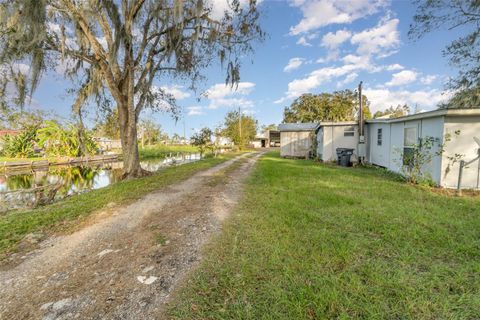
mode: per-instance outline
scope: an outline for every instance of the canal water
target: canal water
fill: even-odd
[[[53,202],[66,197],[72,195],[106,187],[121,180],[123,163],[118,161],[99,164],[78,166],[53,166],[45,170],[38,170],[27,172],[0,172],[0,214],[16,209],[34,207]],[[170,166],[179,165],[200,160],[201,158],[200,153],[192,153],[190,154],[181,154],[167,158],[153,159],[141,162],[142,168],[151,172],[155,172]]]

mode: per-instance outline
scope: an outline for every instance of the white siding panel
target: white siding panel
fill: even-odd
[[[369,157],[368,161],[373,164],[384,167],[388,168],[390,159],[390,124],[378,123],[368,125],[369,133],[368,137],[369,151]],[[382,144],[380,145],[377,144],[377,137],[378,129],[382,129]]]
[[[422,172],[427,173],[431,176],[430,177],[436,184],[441,185],[441,177],[442,157],[438,154],[440,150],[440,145],[443,141],[444,119],[443,117],[437,117],[435,118],[423,119],[420,123],[420,137],[424,139],[430,137],[435,139],[436,141],[430,152],[432,156],[432,159],[430,163],[425,164]]]
[[[459,154],[464,155],[463,159],[468,161],[474,159],[477,155],[478,145],[472,137],[476,137],[480,138],[480,117],[470,117],[447,117],[445,120],[445,134],[450,133],[452,136],[452,141],[446,143],[445,148],[445,152],[443,156],[442,167],[442,186],[450,188],[456,188],[458,183],[459,162],[454,164],[447,158]],[[462,185],[463,188],[477,188],[478,162],[476,162],[464,169]],[[460,135],[455,137],[454,131],[460,130]],[[447,174],[447,168],[450,164],[450,169]]]

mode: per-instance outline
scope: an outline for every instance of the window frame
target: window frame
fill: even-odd
[[[383,142],[383,128],[377,128],[377,146],[382,146]]]
[[[415,146],[418,142],[418,128],[416,127],[410,126],[412,127],[404,127],[403,146],[402,162],[404,166],[412,166],[413,164],[413,151],[415,147]],[[407,130],[414,130],[414,139],[415,141],[408,142],[407,139],[408,135],[407,134]],[[406,156],[410,154],[410,158]]]
[[[346,127],[345,127],[343,131],[344,137],[354,137],[355,135],[355,126],[348,126]]]

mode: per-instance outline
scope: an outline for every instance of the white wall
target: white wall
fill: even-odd
[[[421,138],[434,137],[437,141],[429,152],[432,154],[432,161],[424,166],[424,172],[429,174],[430,178],[438,184],[441,184],[441,179],[442,157],[434,154],[439,150],[439,145],[443,139],[443,117],[435,117],[426,119],[405,121],[401,122],[379,123],[368,123],[369,136],[369,157],[368,161],[373,164],[385,167],[392,171],[399,173],[403,173],[403,160],[404,132],[405,128],[416,128],[417,142]],[[377,129],[383,128],[383,132],[382,146],[377,146]]]
[[[439,153],[440,150],[440,146],[443,142],[444,132],[444,117],[438,117],[434,118],[421,119],[420,123],[420,137],[425,138],[432,137],[436,139],[432,148],[430,151],[433,156],[431,162],[425,166],[424,171],[428,173],[433,181],[439,185],[441,185],[442,173],[441,174],[442,164],[442,157]]]
[[[319,159],[323,160],[324,144],[324,128],[322,127],[320,127],[318,131],[316,136],[317,142],[317,156]]]
[[[465,156],[461,159],[468,161],[477,157],[478,144],[474,141],[473,137],[477,137],[480,138],[480,117],[445,117],[445,134],[450,133],[453,140],[445,143],[445,152],[443,155],[442,167],[441,171],[442,177],[442,185],[451,188],[456,188],[458,183],[459,162],[453,164],[449,158],[457,154],[461,154]],[[471,165],[464,169],[463,175],[462,186],[464,188],[477,188],[478,161],[471,164]],[[460,134],[457,136],[453,133],[457,130],[460,130]],[[451,168],[447,174],[447,168]]]
[[[368,149],[368,156],[367,160],[371,163],[384,167],[388,168],[390,161],[390,124],[384,123],[373,123],[367,125],[368,129],[367,143]],[[379,146],[377,143],[377,134],[380,127],[382,130],[382,145]]]
[[[357,161],[358,134],[358,125],[335,125],[337,126],[330,125],[326,125],[321,128],[319,132],[324,137],[318,137],[317,140],[319,143],[317,150],[317,153],[322,155],[321,160],[326,161],[337,161],[336,148],[349,148],[354,149],[354,154],[352,157],[352,161]],[[345,128],[352,126],[355,128],[353,136],[345,136],[344,134]]]

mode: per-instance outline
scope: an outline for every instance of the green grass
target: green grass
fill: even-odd
[[[160,158],[164,157],[170,153],[185,152],[198,152],[198,148],[194,146],[188,145],[167,145],[157,144],[159,145],[147,146],[143,148],[139,148],[139,154],[141,159],[144,160],[155,158]],[[61,158],[57,157],[44,157],[38,156],[26,158],[16,158],[6,157],[0,156],[0,164],[4,162],[13,162],[36,161],[49,160],[50,162],[54,162]],[[121,152],[121,150],[118,151]]]
[[[73,196],[53,204],[35,209],[24,211],[17,211],[0,216],[0,254],[13,250],[26,234],[37,232],[44,232],[48,233],[70,228],[78,223],[78,218],[84,218],[111,203],[125,204],[138,199],[147,193],[188,178],[196,172],[212,167],[233,157],[237,154],[231,153],[214,158],[210,158],[196,162],[168,168],[148,177],[123,181],[104,188]]]
[[[0,164],[2,164],[5,162],[17,162],[34,161],[38,161],[49,160],[50,162],[54,162],[54,161],[59,158],[51,157],[47,157],[47,158],[39,156],[38,157],[20,158],[16,158],[6,157],[0,156]]]
[[[247,185],[245,197],[231,218],[226,221],[222,233],[206,248],[204,260],[178,295],[170,310],[171,317],[180,319],[480,319],[480,197],[453,197],[428,189],[401,183],[396,177],[381,170],[369,168],[341,168],[309,161],[280,159],[276,153],[270,153],[261,159]]]
[[[164,157],[170,153],[185,152],[191,152],[198,153],[198,148],[194,146],[186,145],[163,145],[159,144],[152,146],[148,146],[139,149],[140,158],[143,160],[155,158],[160,158]]]

